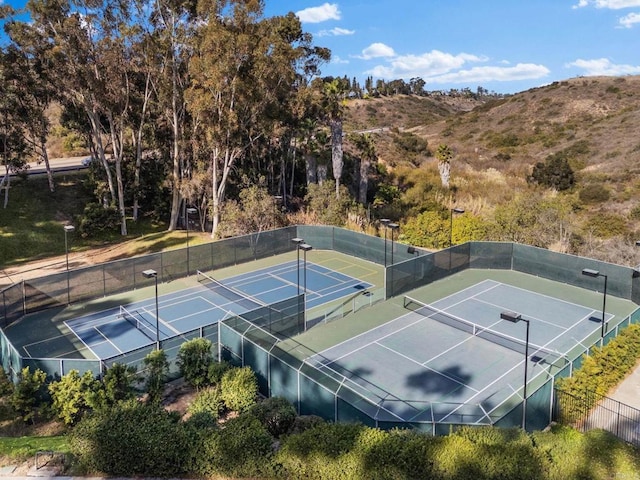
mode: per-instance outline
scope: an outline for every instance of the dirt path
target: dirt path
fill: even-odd
[[[22,281],[22,280],[46,276],[55,273],[64,272],[66,268],[66,255],[61,255],[5,268],[0,270],[0,289]],[[137,241],[135,239],[129,241],[103,247],[94,248],[85,252],[69,252],[69,268],[73,269],[127,257],[129,252],[133,251],[132,244]]]

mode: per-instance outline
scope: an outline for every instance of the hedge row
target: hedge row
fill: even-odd
[[[562,405],[562,415],[563,421],[572,422],[581,418],[584,414],[584,407],[591,409],[601,396],[606,395],[626,377],[635,367],[640,357],[640,325],[634,324],[624,329],[621,333],[602,348],[594,348],[590,356],[585,354],[581,368],[576,370],[571,377],[558,380],[557,387],[560,391],[568,394],[576,400]]]
[[[252,408],[220,426],[204,425],[191,419],[185,422],[155,405],[131,401],[113,407],[110,411],[95,412],[80,422],[70,435],[72,448],[85,472],[122,476],[224,478],[243,478],[353,480],[360,479],[383,480],[416,479],[446,480],[475,479],[563,480],[570,478],[608,479],[613,478],[634,478],[640,459],[639,451],[624,444],[605,432],[598,431],[583,435],[563,427],[554,427],[554,432],[539,432],[529,435],[520,429],[501,429],[489,427],[465,427],[447,436],[436,437],[410,430],[385,431],[361,425],[324,423],[321,419],[299,417],[278,443],[267,429],[267,416],[259,420]]]

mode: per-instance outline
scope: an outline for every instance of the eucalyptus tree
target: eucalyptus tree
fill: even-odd
[[[14,45],[10,45],[1,56],[2,67],[6,82],[10,82],[15,94],[12,116],[22,124],[25,142],[29,152],[40,162],[44,163],[48,179],[49,189],[52,193],[56,190],[48,156],[46,145],[50,124],[46,112],[54,96],[54,92],[46,77],[47,71],[38,57],[31,58],[21,51]]]
[[[189,86],[189,63],[192,53],[191,45],[194,28],[199,22],[197,18],[197,0],[154,0],[148,3],[142,0],[138,0],[140,11],[150,10],[149,20],[148,51],[154,63],[153,73],[149,78],[155,94],[156,107],[168,123],[170,135],[170,148],[171,170],[168,181],[171,189],[171,199],[170,216],[168,230],[177,229],[182,203],[183,181],[190,176],[191,167],[187,151],[191,133],[186,131],[189,127],[186,108],[185,91]]]
[[[243,1],[203,0],[198,5],[200,24],[196,37],[193,55],[189,64],[190,86],[186,93],[188,108],[194,123],[194,138],[199,144],[198,149],[204,160],[200,168],[206,168],[211,179],[211,200],[212,236],[216,235],[227,188],[237,164],[248,158],[248,151],[276,131],[283,118],[282,109],[288,105],[294,91],[299,71],[317,63],[319,54],[311,45],[311,36],[303,33],[298,19],[292,14],[281,17],[263,18],[263,1]]]
[[[131,15],[128,2],[84,0],[28,0],[26,10],[30,18],[29,22],[15,22],[8,28],[13,41],[30,55],[39,57],[47,69],[47,77],[64,104],[69,104],[83,111],[89,120],[93,147],[104,168],[110,193],[110,203],[116,205],[120,216],[122,235],[127,234],[122,167],[126,144],[126,133],[132,85],[129,73],[129,62],[131,58]],[[115,183],[112,172],[109,160],[113,160],[115,175]],[[109,147],[111,159],[106,156]]]

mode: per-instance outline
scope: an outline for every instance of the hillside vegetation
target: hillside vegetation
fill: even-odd
[[[557,231],[557,238],[536,239],[525,235],[509,235],[509,228],[489,229],[485,238],[516,240],[565,251],[634,264],[640,259],[633,248],[640,216],[640,201],[635,193],[639,182],[640,141],[636,133],[640,127],[640,76],[577,78],[530,90],[500,99],[430,96],[423,97],[401,96],[350,101],[345,130],[388,127],[374,132],[379,162],[391,173],[390,180],[405,194],[421,181],[432,185],[422,189],[423,204],[411,213],[417,214],[430,209],[428,198],[445,210],[457,205],[495,225],[506,208],[521,207],[520,217],[513,222],[525,227],[535,221],[521,216],[528,209],[540,218],[548,215],[548,210],[538,208],[541,202],[561,204],[562,216],[555,212],[546,222],[546,227]],[[535,164],[543,164],[551,157],[566,160],[573,176],[570,188],[559,191],[531,180]],[[450,189],[444,189],[440,184],[434,151],[443,143],[452,149]],[[406,148],[408,138],[423,142],[424,149],[413,152]]]

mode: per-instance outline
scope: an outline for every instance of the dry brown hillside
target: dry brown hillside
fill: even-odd
[[[434,95],[422,97],[402,96],[350,101],[345,128],[346,132],[385,127],[372,133],[379,159],[389,170],[408,165],[414,177],[422,170],[424,180],[439,188],[437,162],[433,155],[439,144],[447,144],[455,152],[451,164],[451,190],[439,189],[434,198],[446,208],[456,204],[490,221],[496,207],[508,204],[518,196],[542,195],[551,198],[555,193],[528,181],[535,163],[544,162],[551,155],[560,155],[568,161],[575,177],[575,186],[564,193],[572,198],[573,210],[570,227],[574,252],[621,262],[619,248],[627,248],[624,261],[637,263],[640,253],[633,245],[640,234],[640,155],[640,76],[574,78],[501,98],[446,97]],[[428,146],[422,150],[410,151],[416,144],[416,139]]]

